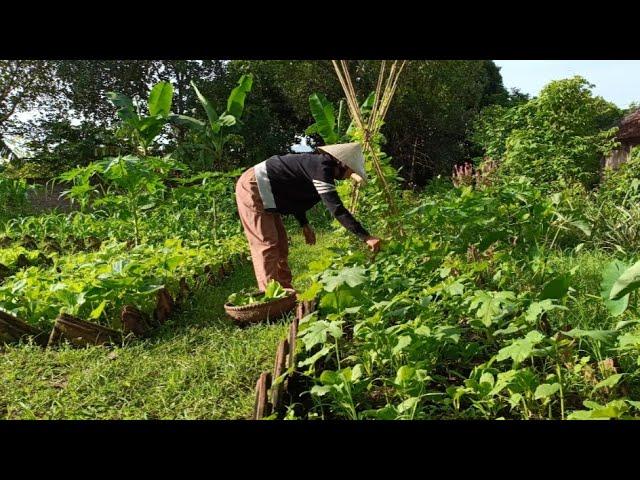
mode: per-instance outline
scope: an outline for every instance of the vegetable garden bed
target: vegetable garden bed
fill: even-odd
[[[215,284],[231,273],[236,266],[245,260],[241,253],[235,253],[226,261],[215,266],[209,264],[202,266],[202,273],[195,272],[189,282],[184,276],[169,283],[177,285],[173,296],[165,286],[151,290],[142,297],[155,294],[155,305],[149,313],[149,300],[144,300],[145,307],[127,304],[121,307],[120,320],[121,327],[117,329],[109,328],[94,322],[88,322],[75,316],[63,313],[56,318],[51,332],[48,337],[44,331],[5,311],[0,310],[0,338],[7,343],[31,339],[38,344],[51,347],[65,339],[76,345],[119,343],[128,336],[144,337],[150,334],[154,328],[162,326],[169,318],[176,308],[188,299],[190,293],[194,287],[189,287],[190,282],[196,287],[199,283]],[[6,287],[7,291],[15,291],[15,284],[9,283]],[[107,308],[107,302],[103,300],[100,304],[101,312]],[[114,304],[109,306],[112,311],[119,302],[116,298]],[[55,311],[58,307],[49,305],[48,310]],[[14,305],[19,305],[19,300],[12,300]],[[49,341],[42,340],[46,335]]]

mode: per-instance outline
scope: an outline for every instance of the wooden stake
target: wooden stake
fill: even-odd
[[[363,134],[363,150],[369,154],[377,174],[380,178],[391,212],[397,214],[396,206],[387,181],[382,170],[380,160],[373,144],[375,136],[378,134],[396,89],[399,77],[407,61],[402,62],[399,67],[396,59],[392,64],[385,81],[386,63],[383,59],[376,87],[374,104],[366,125],[363,119],[348,69],[347,61],[341,60],[339,65],[334,59],[332,62],[340,83],[346,96],[347,102],[353,121]],[[359,186],[356,186],[352,192],[351,206],[352,210],[356,209],[359,196]],[[384,92],[380,93],[384,82]]]

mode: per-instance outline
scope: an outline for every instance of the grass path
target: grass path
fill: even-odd
[[[275,324],[239,328],[225,316],[222,305],[230,293],[255,284],[252,267],[245,264],[221,285],[204,289],[196,293],[184,311],[169,322],[150,339],[115,348],[97,347],[78,349],[63,347],[57,350],[45,350],[29,345],[9,346],[0,355],[0,418],[7,419],[241,419],[250,417],[253,406],[253,389],[260,372],[271,369],[277,343],[287,331],[289,322],[285,319]],[[293,235],[290,259],[295,285],[299,290],[305,288],[304,273],[309,262],[320,257],[332,243],[333,239],[329,233],[319,232],[316,246],[306,246],[300,234]]]

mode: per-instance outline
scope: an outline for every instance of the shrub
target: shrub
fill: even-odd
[[[511,108],[491,107],[484,111],[475,125],[474,140],[482,146],[486,155],[499,160],[501,175],[513,176],[526,175],[545,188],[554,188],[557,182],[571,183],[577,180],[590,189],[597,183],[600,164],[600,158],[610,152],[616,145],[614,138],[616,131],[615,125],[622,112],[614,105],[599,97],[593,97],[591,90],[592,86],[584,78],[577,76],[573,78],[551,82],[542,90],[539,97]]]

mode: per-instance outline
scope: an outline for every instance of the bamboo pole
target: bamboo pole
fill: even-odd
[[[375,93],[374,105],[365,125],[346,61],[341,60],[339,65],[334,59],[332,62],[340,83],[344,91],[352,118],[356,125],[363,133],[363,148],[370,156],[383,187],[391,212],[398,213],[387,181],[382,170],[380,160],[374,146],[374,138],[378,134],[396,89],[399,77],[407,61],[402,62],[398,68],[398,60],[393,62],[385,80],[386,62],[382,61]],[[359,184],[352,191],[351,205],[352,211],[356,209],[359,196]],[[381,96],[382,84],[384,83],[384,89]]]

